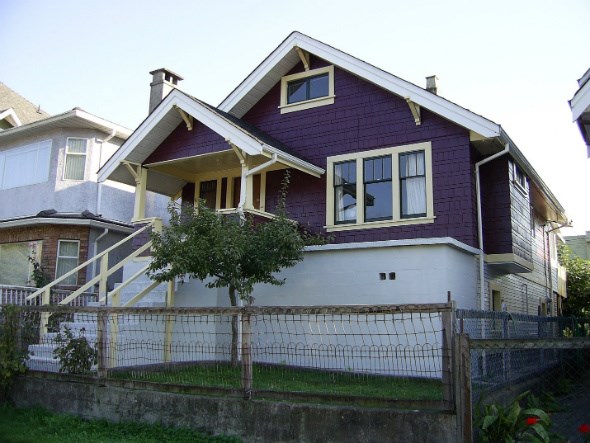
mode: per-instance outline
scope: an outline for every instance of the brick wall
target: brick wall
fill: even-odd
[[[51,279],[55,278],[58,242],[60,240],[79,240],[80,247],[78,260],[80,264],[88,259],[89,235],[89,227],[85,226],[43,225],[36,226],[0,229],[0,243],[10,243],[36,241],[42,241],[42,251],[40,263],[42,267],[49,275]],[[78,273],[78,286],[84,285],[86,279],[86,274],[84,269]]]

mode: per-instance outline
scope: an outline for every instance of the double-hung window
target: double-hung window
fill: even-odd
[[[56,269],[56,279],[64,275],[78,266],[79,247],[80,245],[78,240],[59,240],[58,245]],[[77,284],[77,273],[74,273],[61,282],[62,285],[71,285],[73,286]]]
[[[371,228],[409,224],[430,223],[434,221],[432,181],[431,143],[420,143],[412,145],[380,149],[357,153],[340,155],[328,158],[327,173],[327,213],[326,222],[328,231]]]
[[[84,180],[86,163],[87,149],[87,139],[79,138],[68,138],[67,143],[65,157],[65,163],[63,176],[64,180],[75,180],[80,181]]]
[[[414,152],[404,153],[399,155],[399,163],[400,169],[399,173],[401,198],[401,218],[423,217],[426,216],[426,183],[425,160],[424,150]]]
[[[328,66],[282,77],[281,82],[281,100],[279,108],[281,113],[286,113],[330,104],[334,103],[334,66]]]

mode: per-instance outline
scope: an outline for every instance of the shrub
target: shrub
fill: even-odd
[[[56,338],[58,345],[54,352],[54,356],[58,358],[60,362],[60,373],[85,374],[90,372],[93,365],[97,363],[97,353],[96,346],[91,346],[87,339],[84,335],[80,334],[79,337],[74,337],[70,328],[66,327],[63,333],[59,333]]]
[[[20,336],[20,309],[14,305],[6,305],[1,308],[0,317],[0,403],[4,402],[14,378],[17,374],[23,374],[26,370],[25,360],[28,358],[28,354],[23,350],[19,340]]]

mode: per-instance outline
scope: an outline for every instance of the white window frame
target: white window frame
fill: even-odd
[[[281,78],[281,82],[280,113],[282,114],[333,104],[335,96],[334,93],[334,66],[328,66],[326,67],[310,70],[304,72],[288,75]],[[324,74],[328,73],[328,95],[323,97],[288,104],[288,83],[295,81]]]
[[[62,239],[58,240],[58,245],[56,254],[56,258],[55,277],[56,279],[62,276],[57,274],[58,272],[60,259],[71,259],[76,258],[76,265],[74,268],[78,266],[79,264],[80,244],[80,240]],[[60,255],[61,244],[66,242],[71,243],[77,243],[77,256],[64,256]],[[76,286],[78,283],[78,273],[74,274],[75,279],[75,283],[63,282],[63,281],[59,284],[71,286]]]
[[[432,163],[432,151],[430,142],[424,142],[415,144],[385,148],[328,157],[327,161],[326,184],[326,231],[331,232],[349,230],[379,228],[383,227],[431,223],[435,221],[433,200]],[[356,223],[335,223],[334,176],[334,164],[345,161],[356,160],[356,196],[362,196],[364,192],[363,187],[363,160],[372,157],[381,157],[388,155],[392,155],[392,184],[393,188],[392,195],[393,214],[391,220],[365,221],[364,198],[357,198],[357,212]],[[426,216],[411,218],[401,218],[401,199],[399,169],[399,154],[413,151],[424,151],[426,180]]]
[[[65,181],[78,181],[76,182],[84,181],[86,177],[86,170],[88,154],[88,139],[81,137],[68,137],[66,141],[66,146],[64,155],[64,159],[62,179]],[[84,164],[83,177],[80,179],[75,179],[66,177],[67,166],[68,156],[84,156]],[[85,150],[84,154],[75,152],[69,152],[70,140],[85,140]]]
[[[526,196],[527,194],[528,196],[527,176],[517,163],[513,161],[512,165],[513,173],[513,182],[518,190]]]

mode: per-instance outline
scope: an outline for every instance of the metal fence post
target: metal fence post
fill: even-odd
[[[241,316],[242,336],[241,345],[241,354],[242,360],[241,383],[245,400],[246,399],[250,399],[252,394],[252,367],[251,344],[251,314],[248,311]]]

